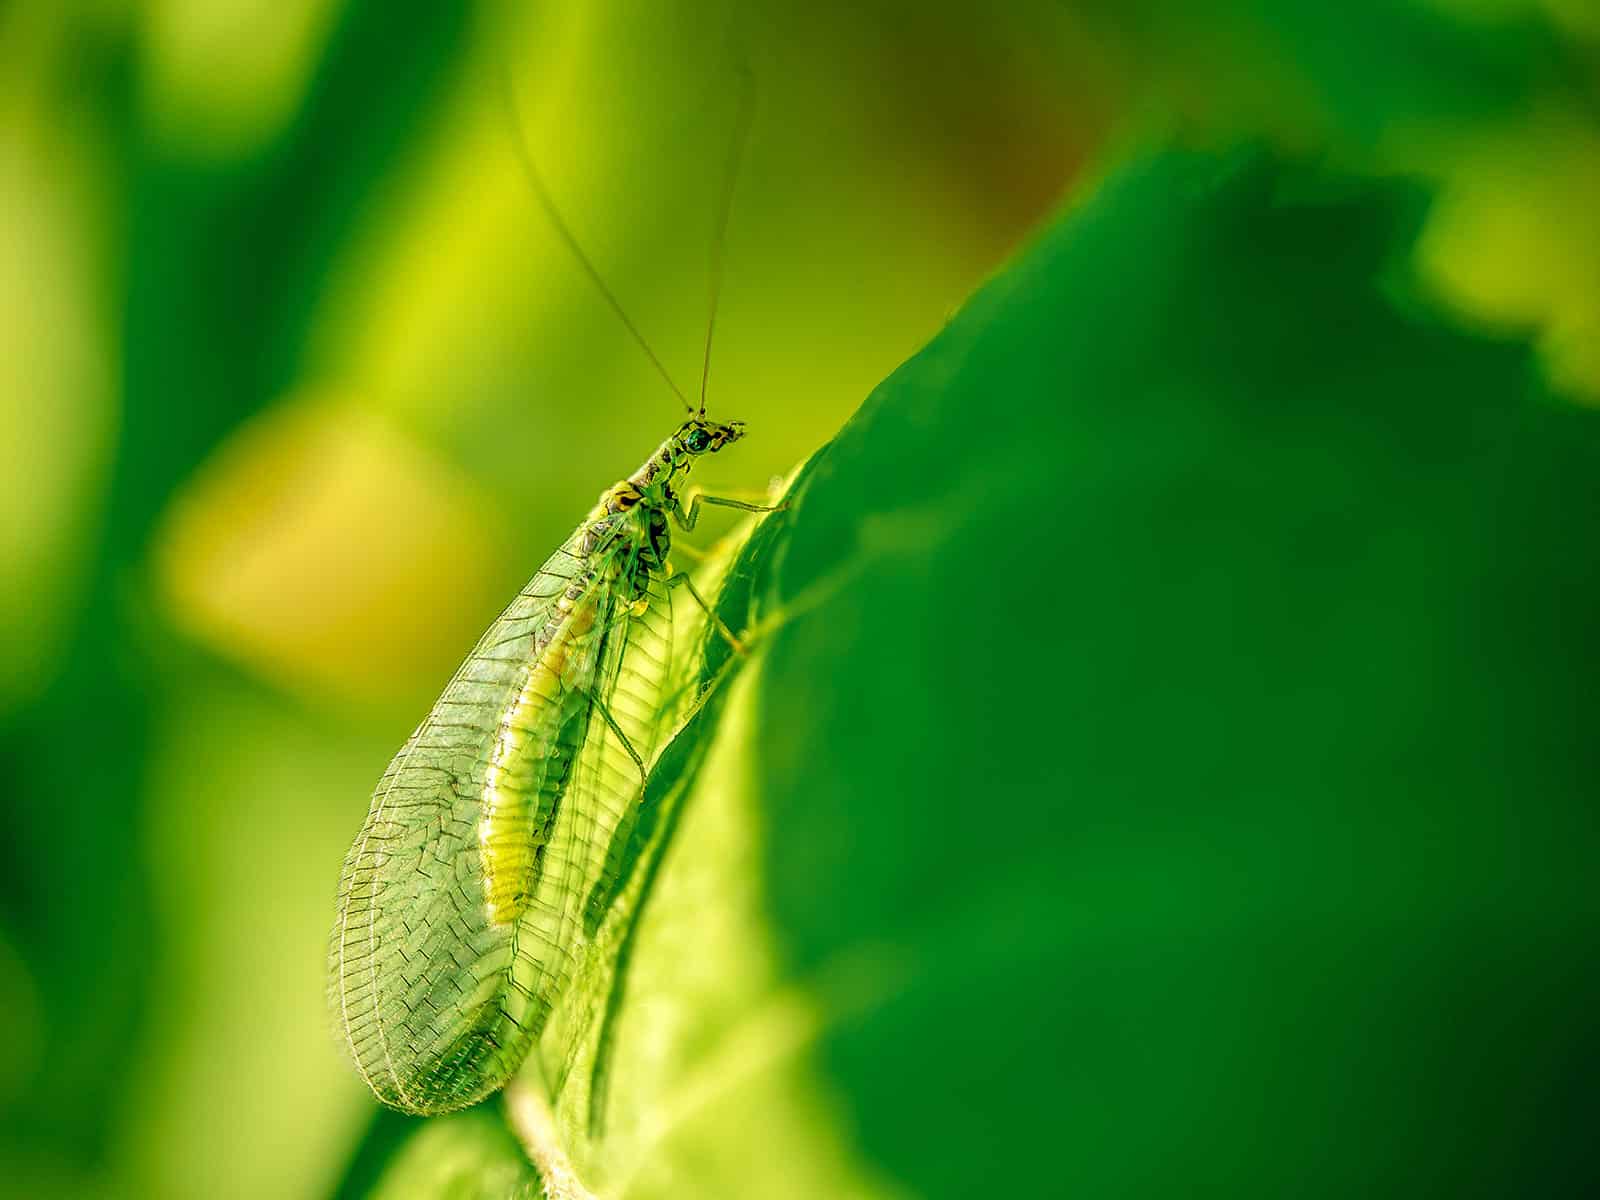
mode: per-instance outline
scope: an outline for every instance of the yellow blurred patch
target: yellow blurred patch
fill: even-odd
[[[153,0],[141,7],[143,67],[141,82],[146,115],[158,135],[191,151],[221,156],[248,154],[277,133],[298,109],[340,6],[327,0]]]
[[[102,145],[85,124],[56,118],[42,100],[64,39],[59,14],[19,8],[0,19],[0,371],[0,714],[27,702],[48,683],[64,651],[85,585],[118,412],[114,273],[107,257],[110,206]]]
[[[309,357],[321,370],[362,381],[388,410],[428,426],[448,425],[475,410],[523,348],[536,308],[559,316],[572,291],[591,304],[588,284],[575,275],[566,250],[545,229],[515,143],[496,67],[501,46],[484,51],[489,66],[462,79],[436,106],[400,180],[387,189],[343,252],[319,301]],[[542,25],[537,86],[542,93],[569,87],[580,58],[567,47],[593,14],[556,7]],[[582,124],[540,133],[540,144],[557,166],[573,160],[573,146],[587,135]]]
[[[1417,261],[1425,277],[1463,312],[1499,328],[1535,330],[1548,375],[1557,388],[1600,402],[1600,208],[1600,134],[1579,120],[1546,117],[1475,137],[1462,151],[1452,154],[1440,171],[1441,190],[1417,249]]]
[[[370,413],[339,398],[306,396],[273,410],[242,430],[202,468],[175,501],[162,524],[155,549],[159,583],[175,623],[189,635],[288,689],[357,704],[406,703],[434,691],[489,617],[507,574],[490,509],[467,480]]]

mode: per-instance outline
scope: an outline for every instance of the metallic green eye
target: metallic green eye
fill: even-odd
[[[689,432],[685,439],[685,447],[689,452],[697,454],[704,452],[709,446],[711,442],[711,437],[704,429],[696,428]]]

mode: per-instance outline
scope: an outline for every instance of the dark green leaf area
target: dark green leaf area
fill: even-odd
[[[1386,284],[1415,227],[1415,198],[1248,154],[1225,162],[1171,153],[1126,168],[979,295],[928,348],[887,380],[800,482],[769,586],[796,615],[770,638],[754,757],[765,804],[768,904],[786,959],[832,1014],[816,1057],[865,1157],[919,1195],[1541,1194],[1579,1169],[1587,1137],[1570,1102],[1597,1060],[1590,1028],[1600,916],[1592,882],[1600,608],[1593,526],[1600,509],[1600,416],[1532,397],[1526,347],[1477,339],[1399,311]]]

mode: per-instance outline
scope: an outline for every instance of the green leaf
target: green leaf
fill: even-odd
[[[472,1112],[452,1115],[425,1122],[392,1161],[370,1194],[374,1200],[511,1200],[525,1196],[529,1200],[541,1194],[538,1179],[511,1134],[491,1110],[481,1109]]]
[[[708,649],[712,696],[658,764],[622,881],[596,927],[593,954],[520,1086],[555,1091],[555,1144],[597,1196],[1537,1194],[1577,1169],[1588,1135],[1561,1098],[1589,1035],[1600,911],[1591,882],[1596,707],[1586,665],[1600,660],[1600,583],[1585,539],[1600,498],[1600,416],[1532,398],[1526,347],[1471,338],[1403,310],[1394,281],[1419,217],[1415,196],[1260,156],[1162,153],[1129,165],[981,292],[934,342],[883,384],[736,555],[719,606],[757,644],[749,663]]]

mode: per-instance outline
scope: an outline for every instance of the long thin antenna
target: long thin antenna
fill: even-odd
[[[705,412],[713,339],[723,274],[723,254],[733,199],[742,158],[748,140],[753,110],[753,78],[747,67],[741,74],[740,102],[724,175],[721,203],[711,245],[710,257],[708,314],[700,391],[699,415],[703,417]]]
[[[635,324],[629,317],[571,231],[554,201],[536,163],[518,102],[508,58],[501,57],[501,74],[505,99],[514,130],[514,143],[530,184],[547,218],[578,264],[632,336],[656,370],[688,412],[693,413],[693,407]]]

